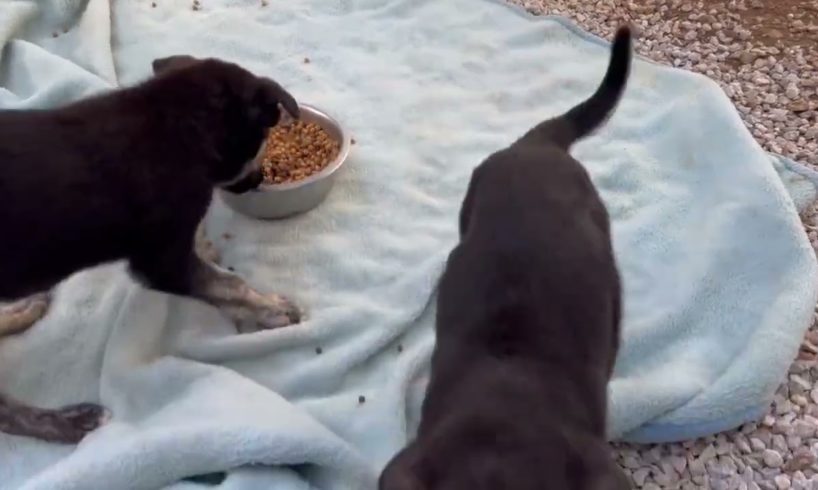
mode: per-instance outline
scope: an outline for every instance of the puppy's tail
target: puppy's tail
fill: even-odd
[[[561,116],[546,121],[531,129],[518,143],[547,143],[556,144],[567,151],[573,143],[591,133],[606,121],[618,103],[627,84],[631,61],[631,30],[624,26],[618,29],[613,42],[610,61],[607,71],[601,84],[593,95]]]

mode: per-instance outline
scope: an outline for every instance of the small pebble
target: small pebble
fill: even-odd
[[[671,463],[673,467],[680,475],[684,473],[687,467],[687,459],[683,457],[679,456],[671,456]]]
[[[767,467],[773,468],[777,468],[781,467],[784,463],[783,458],[780,453],[772,449],[768,449],[763,452],[762,456],[764,463]]]
[[[774,477],[776,487],[780,490],[785,490],[791,488],[791,481],[789,476],[781,474],[783,475],[778,475]]]
[[[788,445],[786,439],[783,435],[779,434],[775,434],[772,438],[772,448],[782,453],[787,453]]]
[[[691,475],[696,476],[700,476],[706,474],[706,468],[703,462],[699,459],[694,459],[693,461],[689,461],[688,466],[689,471]]]
[[[633,472],[632,477],[635,484],[639,487],[643,487],[647,478],[651,471],[647,468],[641,468]]]

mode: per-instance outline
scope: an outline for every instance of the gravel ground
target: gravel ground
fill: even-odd
[[[705,74],[717,82],[734,102],[748,128],[764,148],[818,168],[818,0],[637,0],[509,0],[536,14],[560,14],[571,18],[585,29],[608,39],[617,25],[625,21],[635,26],[638,33],[636,48],[640,54],[658,62]],[[647,446],[616,444],[618,462],[632,478],[634,487],[652,490],[663,488],[760,489],[818,489],[818,361],[818,322],[814,322],[805,338],[800,351],[768,414],[763,420],[723,434],[684,443]],[[818,249],[818,210],[817,206],[801,217],[814,248]]]

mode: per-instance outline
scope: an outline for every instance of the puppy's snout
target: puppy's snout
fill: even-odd
[[[258,188],[264,180],[264,176],[261,169],[256,169],[248,174],[240,180],[226,187],[225,190],[237,194],[242,194]]]

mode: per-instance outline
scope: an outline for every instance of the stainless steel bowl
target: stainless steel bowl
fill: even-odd
[[[300,181],[280,184],[262,184],[258,189],[242,194],[234,194],[220,189],[219,194],[226,204],[234,210],[245,215],[262,219],[280,219],[308,211],[316,207],[326,198],[334,183],[337,173],[346,160],[349,153],[351,142],[349,135],[335,119],[313,106],[300,103],[301,120],[318,124],[334,139],[340,143],[339,155],[320,172]]]

